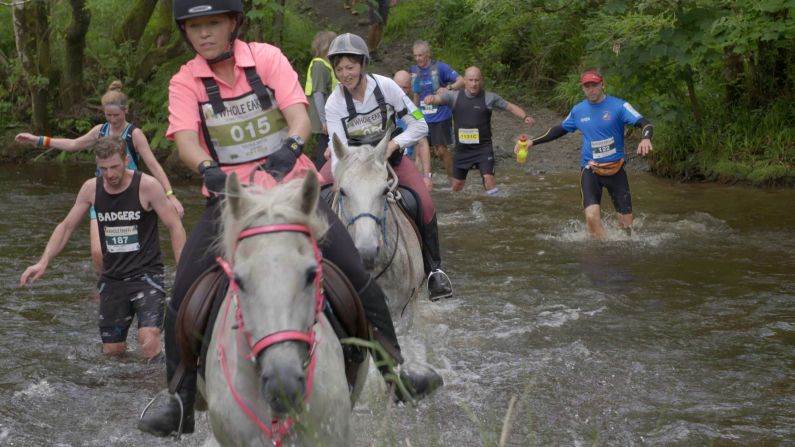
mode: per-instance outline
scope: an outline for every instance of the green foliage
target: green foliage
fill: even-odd
[[[792,168],[795,163],[795,130],[791,130],[795,112],[795,9],[792,0],[693,0],[688,2],[668,0],[403,0],[391,11],[384,42],[407,44],[421,38],[430,42],[434,57],[448,63],[460,72],[472,64],[481,67],[488,87],[514,102],[546,103],[563,113],[583,98],[577,75],[586,67],[598,67],[606,77],[606,93],[627,99],[656,125],[655,151],[651,166],[660,174],[684,178],[698,177],[724,181],[742,180],[760,184],[793,183]],[[168,26],[165,15],[153,17],[139,45],[114,45],[110,34],[135,2],[87,0],[92,19],[87,38],[85,71],[86,105],[96,105],[112,79],[121,79],[132,102],[133,119],[146,131],[155,150],[171,147],[162,137],[167,124],[167,86],[169,77],[193,54],[188,53],[157,67],[151,79],[136,79],[140,59]],[[264,32],[266,39],[276,12],[283,12],[285,21],[281,47],[301,77],[308,62],[310,42],[318,28],[310,19],[294,11],[299,3],[290,1],[284,9],[273,0],[247,0],[250,33]],[[30,101],[16,54],[9,7],[0,9],[0,53],[11,62],[0,66],[0,126],[29,121]],[[62,60],[64,33],[72,18],[67,2],[51,2],[51,59]],[[54,124],[66,134],[80,132],[100,117],[85,106],[80,117],[63,117]],[[57,104],[59,63],[52,74],[32,81],[49,84],[53,105]]]

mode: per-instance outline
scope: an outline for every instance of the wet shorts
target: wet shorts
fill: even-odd
[[[632,213],[631,196],[626,172],[623,166],[617,173],[611,176],[601,176],[594,173],[589,169],[582,168],[581,173],[581,189],[584,209],[593,204],[601,205],[602,188],[607,188],[613,203],[615,210],[620,214],[627,214]]]
[[[132,322],[133,316],[137,316],[139,328],[144,327],[161,328],[163,323],[165,303],[164,274],[146,274],[125,280],[113,280],[106,278],[101,278],[98,284],[98,291],[100,299],[98,323],[101,337],[103,343],[120,343],[126,341],[128,330]]]
[[[493,147],[490,143],[480,148],[474,149],[465,147],[458,145],[453,156],[453,178],[457,180],[465,180],[469,170],[476,168],[480,171],[481,175],[494,175],[495,169],[495,163]]]
[[[428,134],[429,142],[431,147],[443,145],[448,146],[453,143],[452,119],[437,123],[427,123],[429,129]]]
[[[370,8],[369,15],[370,13],[370,23],[377,24],[382,24],[386,25],[388,17],[388,13],[390,8],[390,0],[369,0]]]

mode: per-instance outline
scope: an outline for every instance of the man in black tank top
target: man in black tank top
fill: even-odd
[[[485,191],[489,195],[495,195],[499,190],[496,184],[494,169],[495,162],[492,142],[491,123],[491,114],[493,109],[508,111],[530,126],[536,121],[524,112],[522,108],[505,100],[496,94],[482,89],[482,75],[477,67],[472,66],[466,70],[464,78],[465,87],[463,91],[446,92],[440,95],[429,95],[424,100],[425,104],[449,105],[453,111],[454,127],[457,143],[454,155],[452,187],[453,191],[459,191],[463,189],[468,171],[477,167],[481,174]]]
[[[160,354],[160,330],[163,320],[165,291],[163,285],[163,270],[157,221],[159,217],[169,230],[175,258],[178,262],[185,240],[185,233],[178,214],[167,198],[161,185],[149,175],[127,169],[128,162],[124,142],[117,138],[104,138],[95,145],[96,159],[101,176],[90,179],[84,183],[71,210],[63,221],[55,228],[39,261],[25,270],[20,279],[20,286],[32,283],[43,275],[52,259],[64,248],[74,230],[87,214],[91,205],[95,208],[99,225],[103,262],[102,271],[98,285],[100,298],[99,324],[104,354],[117,354],[125,352],[127,332],[135,314],[138,318],[138,336],[142,354],[150,360]]]

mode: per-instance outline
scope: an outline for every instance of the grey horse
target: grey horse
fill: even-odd
[[[423,284],[425,280],[420,240],[410,220],[395,202],[399,192],[397,188],[397,178],[385,159],[389,132],[375,147],[367,145],[351,148],[346,147],[335,134],[332,145],[338,161],[334,169],[335,189],[334,209],[347,228],[366,265],[389,298],[390,311],[399,334],[405,334],[412,324],[418,300],[427,298],[427,289]]]
[[[243,189],[234,173],[228,178],[222,218],[221,263],[230,280],[230,289],[217,318],[207,358],[205,381],[199,384],[208,404],[208,417],[213,437],[206,445],[243,446],[260,445],[313,446],[320,445],[337,446],[350,445],[350,419],[353,403],[365,380],[368,364],[364,361],[353,395],[349,392],[340,342],[322,312],[322,296],[319,289],[321,264],[315,240],[324,234],[328,225],[315,212],[319,194],[319,186],[316,174],[309,172],[304,180],[296,180],[267,190]]]

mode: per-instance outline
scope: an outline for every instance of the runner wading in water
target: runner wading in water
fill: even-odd
[[[114,137],[121,138],[125,143],[129,161],[127,168],[134,170],[139,170],[141,160],[146,164],[152,174],[159,182],[180,217],[184,214],[183,206],[174,194],[167,176],[152,152],[146,137],[140,129],[126,120],[126,115],[128,108],[128,98],[121,90],[122,86],[121,82],[117,80],[111,83],[107,91],[101,98],[101,102],[106,119],[106,123],[94,126],[91,130],[84,135],[75,139],[38,136],[27,133],[19,133],[15,138],[17,142],[31,144],[46,148],[54,148],[65,151],[72,152],[89,148],[97,142],[100,137]],[[95,211],[90,209],[90,233],[92,264],[96,273],[101,273],[103,260]],[[99,175],[99,169],[95,174]]]
[[[535,120],[524,112],[522,108],[505,100],[497,94],[482,89],[482,72],[476,67],[472,66],[467,69],[464,76],[465,86],[463,91],[448,91],[438,95],[425,96],[423,103],[431,105],[448,105],[452,111],[457,144],[453,158],[453,166],[452,187],[453,191],[459,191],[463,189],[468,171],[474,167],[479,169],[486,194],[494,195],[499,191],[495,178],[495,161],[492,140],[491,117],[493,109],[508,111],[528,125],[532,126]]]
[[[212,248],[219,232],[220,216],[220,197],[223,193],[227,175],[234,172],[243,184],[270,188],[279,182],[302,177],[315,166],[302,152],[303,145],[310,132],[310,121],[306,110],[307,100],[296,73],[279,49],[268,44],[243,42],[236,37],[245,18],[241,0],[174,0],[174,19],[183,36],[197,54],[172,77],[169,87],[169,127],[165,136],[175,141],[181,160],[203,176],[203,193],[207,198],[207,208],[189,235],[176,275],[172,298],[166,311],[165,328],[167,379],[171,382],[180,363],[175,334],[176,315],[183,298],[195,279],[214,264],[216,253]],[[321,241],[322,254],[341,268],[358,292],[367,316],[373,327],[373,337],[397,364],[403,361],[384,293],[364,269],[361,259],[347,231],[324,201],[320,201],[319,211],[329,223],[330,228]],[[181,421],[184,434],[194,432],[194,403],[196,388],[196,371],[188,365],[188,373],[174,385],[185,410],[181,412],[177,398],[170,398],[166,405],[151,408],[139,421],[139,429],[163,438],[178,431]],[[416,392],[417,397],[428,390],[429,378],[408,371],[400,374]]]
[[[619,227],[631,235],[631,227],[633,219],[631,197],[627,175],[624,166],[624,127],[629,124],[641,129],[641,140],[637,148],[637,154],[644,156],[653,150],[651,142],[653,128],[650,122],[642,116],[626,101],[609,95],[605,95],[603,77],[596,69],[590,69],[581,74],[580,80],[586,99],[574,106],[562,123],[548,130],[544,135],[530,140],[528,147],[554,140],[570,132],[580,130],[582,135],[581,166],[581,187],[588,237],[595,239],[604,239],[605,233],[601,220],[601,197],[603,188],[607,188],[615,208],[619,215]],[[513,152],[519,151],[516,145]]]
[[[361,37],[348,33],[337,37],[332,43],[328,56],[340,83],[330,96],[326,104],[326,113],[329,135],[335,135],[347,146],[377,145],[383,138],[388,130],[394,128],[396,119],[402,119],[406,125],[405,131],[394,134],[387,147],[387,156],[398,178],[400,184],[414,191],[420,200],[423,224],[420,229],[422,239],[426,273],[428,273],[428,287],[431,301],[452,296],[452,288],[448,277],[441,269],[441,255],[435,209],[429,192],[420,173],[410,159],[403,154],[402,149],[415,143],[427,134],[427,127],[423,115],[393,80],[383,76],[367,73],[369,54],[367,46]],[[332,178],[333,167],[337,164],[336,155],[332,150],[330,162],[323,167],[321,173],[327,181]]]
[[[452,125],[452,111],[447,105],[441,105],[425,104],[424,99],[429,95],[440,95],[450,91],[460,90],[464,85],[464,79],[457,72],[444,62],[432,59],[430,46],[427,41],[419,40],[413,44],[413,54],[416,64],[410,67],[413,96],[414,103],[420,107],[428,124],[429,130],[427,136],[436,154],[442,161],[447,176],[453,178],[453,159],[448,148],[454,141]]]
[[[148,360],[160,354],[160,330],[163,320],[165,293],[157,217],[168,227],[175,259],[178,263],[185,240],[185,233],[178,215],[159,184],[153,177],[128,168],[128,157],[123,140],[108,136],[95,144],[96,160],[100,175],[86,181],[79,192],[74,205],[63,221],[55,228],[39,261],[25,270],[20,279],[20,286],[33,283],[44,274],[50,262],[63,250],[72,234],[91,208],[95,209],[100,231],[103,266],[98,284],[100,298],[98,322],[105,355],[126,353],[126,338],[133,317],[137,315],[139,348]]]

